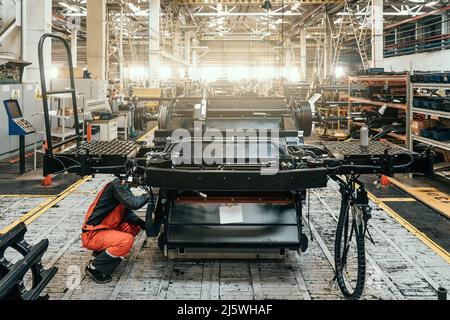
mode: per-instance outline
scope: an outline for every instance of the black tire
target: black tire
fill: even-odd
[[[296,126],[298,130],[302,130],[305,137],[311,136],[312,132],[313,121],[312,116],[312,111],[310,103],[307,101],[297,101],[293,100],[294,109],[294,113]]]
[[[346,299],[355,300],[359,299],[363,293],[366,273],[365,247],[363,227],[362,221],[357,222],[352,216],[353,216],[350,211],[351,209],[348,199],[345,195],[342,201],[340,214],[337,228],[335,246],[335,263],[337,282],[342,293]],[[348,276],[344,275],[344,270],[347,267],[355,267],[353,266],[349,266],[349,247],[352,247],[357,250],[352,254],[356,254],[356,257],[353,256],[353,262],[357,263],[355,275],[356,275],[356,279],[349,285],[347,281]],[[356,243],[356,249],[354,247]]]
[[[158,119],[158,128],[161,129],[169,129],[170,114],[169,105],[169,104],[165,102],[160,105]]]

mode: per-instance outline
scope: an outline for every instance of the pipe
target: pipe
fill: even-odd
[[[27,59],[27,53],[26,55],[27,49],[27,19],[27,11],[26,13],[27,7],[27,0],[22,0],[21,3],[21,54],[22,60],[26,61]],[[23,82],[27,79],[26,74],[26,67],[23,74],[22,81]]]

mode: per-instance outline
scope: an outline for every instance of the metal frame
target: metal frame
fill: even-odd
[[[75,84],[71,49],[67,41],[61,36],[54,34],[47,33],[42,36],[38,45],[38,57],[39,61],[42,96],[45,124],[47,146],[46,155],[52,157],[53,155],[53,149],[68,144],[69,142],[76,141],[78,147],[83,139],[82,133],[80,133],[78,113],[78,108]],[[68,60],[70,77],[70,84],[71,88],[66,90],[51,91],[47,91],[47,81],[45,72],[46,70],[43,53],[44,44],[47,39],[53,39],[62,42],[66,50]],[[72,98],[72,102],[74,119],[74,123],[76,135],[73,137],[53,145],[51,131],[50,115],[49,112],[48,98],[53,95],[57,95],[58,94],[71,94]]]
[[[0,300],[31,300],[42,299],[41,294],[46,286],[54,276],[58,270],[55,266],[45,270],[42,265],[41,259],[48,247],[48,240],[44,240],[33,246],[29,245],[24,239],[25,234],[27,230],[24,223],[20,223],[9,232],[0,236]],[[24,258],[12,265],[4,256],[5,252],[9,247],[15,250]],[[31,289],[27,290],[24,285],[23,278],[28,271],[31,271],[32,277]]]

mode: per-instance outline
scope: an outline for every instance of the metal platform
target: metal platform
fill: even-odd
[[[139,144],[135,142],[131,141],[121,141],[117,140],[112,142],[100,141],[95,141],[82,143],[79,147],[75,147],[62,153],[67,156],[72,155],[80,155],[103,156],[126,156],[128,157],[135,156],[139,148]]]
[[[141,144],[131,141],[125,141],[115,140],[110,142],[102,141],[83,142],[79,146],[75,146],[60,153],[48,155],[44,155],[44,175],[66,172],[76,173],[82,176],[99,173],[123,173],[126,162],[130,159],[136,157],[140,149]]]
[[[325,148],[331,152],[334,157],[338,158],[369,155],[374,156],[383,156],[386,152],[390,155],[402,154],[411,152],[406,149],[391,143],[376,141],[370,141],[370,142],[367,148],[362,148],[359,141],[348,141],[340,142],[322,141],[321,143]]]

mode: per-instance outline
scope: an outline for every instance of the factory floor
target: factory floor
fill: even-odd
[[[85,276],[84,267],[92,257],[91,252],[81,247],[80,230],[85,212],[100,190],[113,177],[100,175],[94,178],[88,177],[73,183],[74,177],[62,177],[61,188],[50,193],[39,192],[18,194],[12,189],[0,195],[0,231],[21,219],[28,224],[27,241],[33,244],[44,238],[49,239],[49,247],[43,258],[44,267],[57,266],[59,271],[44,291],[53,299],[133,299],[229,299],[233,300],[252,299],[343,299],[338,287],[334,280],[334,238],[340,201],[338,186],[332,181],[327,188],[311,190],[310,222],[305,221],[305,234],[313,238],[306,253],[289,252],[284,260],[206,260],[176,261],[168,260],[159,250],[155,239],[147,239],[143,233],[137,236],[131,254],[121,263],[110,284],[100,285]],[[363,299],[436,299],[436,291],[438,287],[450,288],[450,256],[448,244],[450,236],[450,228],[420,228],[411,222],[411,217],[401,214],[404,210],[398,206],[399,199],[403,199],[409,212],[421,213],[413,200],[407,200],[386,189],[373,189],[371,193],[372,218],[369,229],[374,242],[366,241],[367,256],[367,278]],[[6,191],[5,181],[1,181],[1,190]],[[434,241],[431,236],[432,232],[440,234]],[[439,213],[431,212],[443,218],[449,224],[448,219]],[[34,177],[38,172],[30,172],[28,177]],[[25,177],[10,179],[14,182]],[[151,134],[143,138],[151,139]]]

